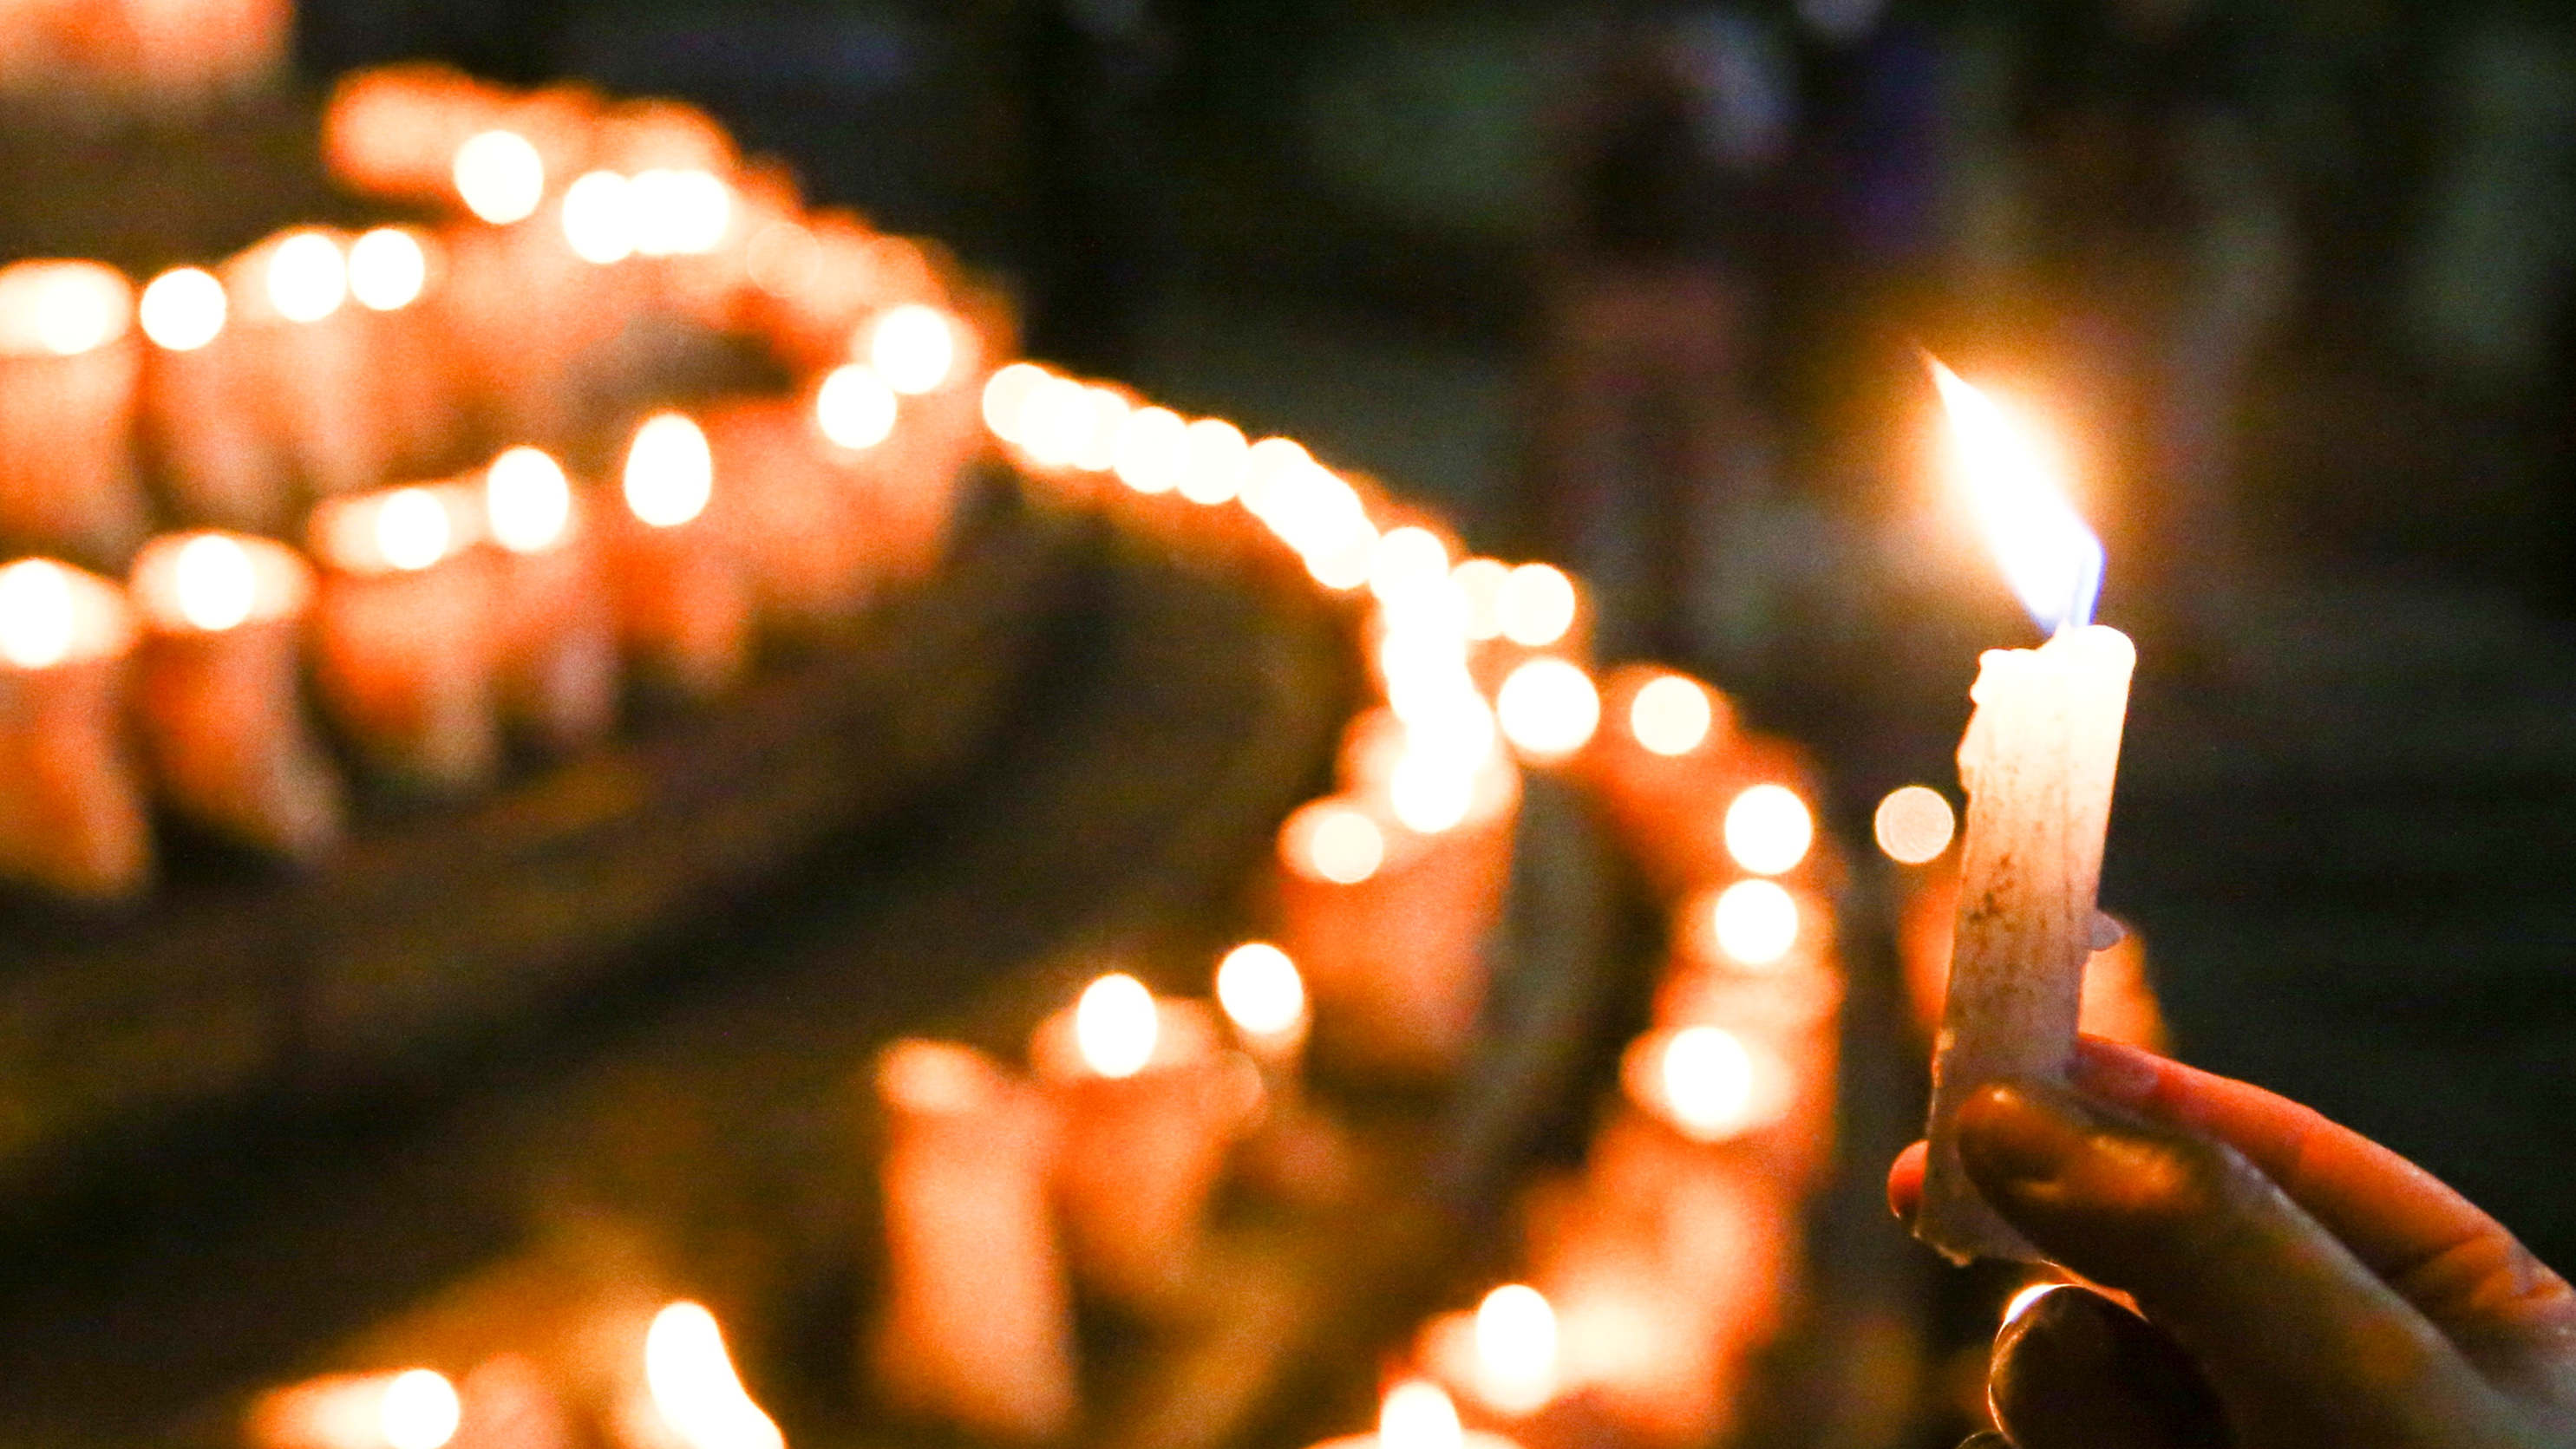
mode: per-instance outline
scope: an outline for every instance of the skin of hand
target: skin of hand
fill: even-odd
[[[2137,1313],[2083,1287],[2050,1292],[1999,1337],[1988,1387],[1999,1425],[2015,1449],[2576,1449],[2576,1293],[2482,1211],[2399,1155],[2275,1094],[2096,1038],[2082,1040],[2068,1087],[2037,1083],[1995,1083],[1964,1102],[1958,1118],[1963,1163],[1986,1200],[2065,1269],[2129,1298]],[[1921,1198],[1923,1145],[1900,1154],[1888,1181],[1892,1207],[1909,1222]]]

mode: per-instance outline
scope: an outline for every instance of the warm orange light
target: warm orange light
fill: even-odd
[[[221,332],[227,320],[228,303],[221,281],[202,268],[184,267],[164,272],[144,289],[138,303],[139,321],[147,337],[158,347],[175,352],[193,351],[210,344]]]
[[[2047,1295],[2069,1285],[2062,1282],[2045,1280],[2026,1285],[2014,1293],[2007,1303],[2001,1316],[2001,1325],[2008,1327],[2016,1323]]]
[[[610,265],[634,255],[637,247],[637,221],[628,178],[614,171],[594,170],[577,177],[566,189],[560,204],[560,222],[565,241],[577,257],[596,265]]]
[[[453,1383],[435,1370],[417,1368],[394,1372],[336,1376],[304,1382],[268,1395],[252,1412],[248,1438],[261,1449],[441,1449],[453,1439],[462,1421],[462,1401]]]
[[[298,323],[315,323],[335,313],[347,299],[349,282],[347,262],[339,244],[327,233],[309,230],[290,233],[277,241],[268,257],[264,278],[268,301],[279,316]]]
[[[532,554],[551,548],[568,533],[573,499],[570,484],[561,466],[548,454],[534,447],[521,446],[510,449],[497,456],[487,471],[485,483],[485,512],[493,540],[513,553]]]
[[[1951,473],[2013,590],[2034,620],[2046,631],[2089,622],[2102,577],[2103,553],[2099,541],[2074,510],[2064,490],[2065,465],[2043,441],[2037,429],[1935,360],[1929,364],[1948,417]]]
[[[1091,390],[1072,379],[1048,376],[1033,387],[1022,411],[1018,443],[1042,467],[1061,468],[1073,466],[1091,444],[1095,414]]]
[[[253,620],[286,617],[301,608],[310,594],[310,569],[300,554],[280,543],[245,535],[209,531],[163,535],[139,550],[130,574],[129,592],[136,605],[159,626],[219,633]]]
[[[1377,1449],[1462,1449],[1466,1439],[1455,1405],[1446,1392],[1427,1380],[1415,1379],[1401,1382],[1390,1388],[1382,1402],[1379,1420]]]
[[[1029,422],[1029,408],[1039,389],[1053,379],[1046,370],[1033,364],[1018,361],[1000,368],[988,379],[982,394],[982,414],[989,430],[997,437],[1008,442],[1025,444]]]
[[[1118,439],[1115,469],[1122,482],[1139,494],[1154,495],[1168,492],[1180,486],[1189,464],[1189,425],[1177,414],[1163,407],[1138,408],[1127,418]]]
[[[1369,588],[1380,603],[1391,609],[1415,609],[1429,596],[1447,591],[1450,580],[1450,563],[1446,546],[1437,535],[1422,527],[1406,525],[1389,531],[1377,540],[1371,561]]]
[[[1795,898],[1778,883],[1764,878],[1735,882],[1718,895],[1711,910],[1714,935],[1721,951],[1737,965],[1758,970],[1778,965],[1793,951],[1800,933],[1800,912]]]
[[[1720,1027],[1705,1025],[1684,1028],[1667,1039],[1657,1057],[1657,1083],[1669,1121],[1686,1136],[1698,1141],[1718,1141],[1739,1135],[1760,1123],[1759,1085],[1754,1055],[1740,1037]]]
[[[453,543],[453,524],[442,501],[426,487],[404,487],[382,496],[374,513],[372,540],[378,556],[394,570],[415,571],[427,568],[444,558]]]
[[[1445,832],[1461,824],[1474,808],[1478,779],[1473,765],[1417,748],[1410,748],[1396,761],[1388,780],[1389,805],[1398,822],[1418,834],[1431,835]]]
[[[1216,999],[1229,1019],[1248,1036],[1260,1039],[1277,1039],[1300,1031],[1306,1019],[1306,995],[1302,979],[1289,955],[1267,942],[1249,942],[1230,951],[1221,961],[1215,976]]]
[[[1185,444],[1185,460],[1178,484],[1181,495],[1192,502],[1209,506],[1227,503],[1240,495],[1249,474],[1249,445],[1239,428],[1221,419],[1203,418],[1189,424]]]
[[[695,520],[712,500],[713,460],[707,437],[696,423],[680,413],[664,412],[645,420],[633,437],[623,471],[623,496],[635,518],[657,529],[677,527]]]
[[[257,602],[257,580],[252,559],[240,542],[221,534],[207,533],[190,538],[178,549],[173,562],[173,585],[179,614],[192,627],[211,632],[230,629],[248,620]]]
[[[1481,642],[1501,637],[1503,630],[1501,599],[1512,570],[1499,560],[1479,557],[1463,561],[1452,571],[1452,579],[1464,603],[1466,615],[1465,632],[1469,639]]]
[[[1891,792],[1878,804],[1873,821],[1875,839],[1884,853],[1901,864],[1916,865],[1928,863],[1946,851],[1954,836],[1957,816],[1946,798],[1937,791],[1922,785],[1906,785]]]
[[[1283,834],[1284,851],[1292,868],[1315,879],[1342,885],[1358,884],[1372,878],[1385,862],[1387,841],[1381,827],[1364,812],[1339,802],[1313,803],[1291,818]]]
[[[1814,827],[1811,811],[1794,791],[1775,783],[1757,784],[1741,792],[1729,806],[1722,827],[1730,855],[1744,869],[1759,875],[1781,875],[1801,864],[1812,846]]]
[[[888,1048],[879,1060],[877,1078],[879,1094],[888,1103],[902,1110],[927,1113],[954,1114],[972,1110],[994,1098],[993,1071],[980,1054],[963,1045],[908,1038]]]
[[[401,227],[381,227],[363,233],[351,243],[347,255],[347,285],[350,295],[370,311],[389,312],[408,306],[422,294],[428,278],[428,255],[419,239]]]
[[[1115,389],[1104,385],[1090,385],[1085,390],[1085,428],[1082,442],[1073,459],[1074,465],[1087,471],[1102,472],[1112,470],[1118,461],[1120,444],[1134,409],[1126,397]]]
[[[840,447],[860,452],[882,443],[892,435],[898,419],[899,405],[895,391],[867,364],[851,363],[832,370],[819,387],[816,396],[817,423],[826,438]]]
[[[470,137],[457,149],[451,176],[460,198],[473,215],[496,226],[516,223],[534,214],[542,200],[546,184],[545,163],[534,145],[525,137],[509,130],[488,130]]]
[[[749,1397],[732,1362],[715,1319],[703,1305],[685,1301],[670,1304],[657,1314],[647,1334],[644,1353],[646,1382],[655,1410],[687,1449],[783,1449],[783,1439],[774,1422]]]
[[[719,249],[731,227],[735,201],[730,186],[710,171],[694,168],[648,168],[628,178],[626,197],[634,253],[649,257],[705,255]]]
[[[771,221],[752,234],[745,248],[745,272],[754,285],[772,296],[797,296],[814,288],[825,265],[824,248],[811,229],[791,221]]]
[[[1316,466],[1306,448],[1285,437],[1267,437],[1248,446],[1241,498],[1248,512],[1268,523],[1284,498],[1294,492],[1305,472]]]
[[[1714,724],[1715,712],[1707,688],[1680,675],[1663,675],[1644,684],[1632,699],[1629,715],[1630,733],[1648,752],[1667,757],[1685,756],[1706,741]]]
[[[0,268],[0,354],[19,356],[71,356],[91,351],[125,335],[135,306],[132,286],[121,273],[98,263],[82,261],[28,261]]]
[[[1523,663],[1508,676],[1496,697],[1496,712],[1502,733],[1523,756],[1543,763],[1573,755],[1589,742],[1599,723],[1600,701],[1597,689],[1585,671],[1565,660],[1542,656]]]
[[[70,653],[75,639],[76,611],[71,577],[64,567],[49,560],[27,558],[0,569],[0,658],[22,669],[48,668],[64,661]]]
[[[1518,1415],[1534,1412],[1554,1397],[1558,1386],[1558,1324],[1555,1311],[1544,1295],[1527,1285],[1511,1284],[1493,1289],[1481,1302],[1475,1316],[1476,1394],[1504,1414]]]
[[[385,1387],[378,1413],[378,1428],[387,1449],[442,1449],[453,1437],[461,1423],[463,1405],[453,1384],[443,1375],[428,1369],[413,1369],[396,1374]]]
[[[1096,1075],[1113,1080],[1136,1076],[1151,1062],[1160,1033],[1159,1010],[1149,989],[1133,976],[1114,972],[1095,981],[1084,990],[1075,1008],[1074,1031],[1077,1047],[1084,1064]]]
[[[1495,602],[1503,636],[1514,643],[1533,648],[1550,646],[1564,638],[1575,621],[1579,601],[1572,580],[1551,565],[1532,563],[1513,569],[1504,581]]]
[[[878,316],[867,330],[867,358],[899,393],[914,395],[934,392],[951,378],[959,363],[961,347],[955,322],[940,309],[916,302],[895,307]]]

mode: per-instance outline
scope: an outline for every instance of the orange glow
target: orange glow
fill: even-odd
[[[1508,676],[1496,697],[1496,712],[1502,733],[1523,756],[1545,763],[1570,756],[1587,745],[1598,726],[1601,708],[1598,691],[1587,674],[1572,663],[1550,656],[1525,661]]]
[[[1924,785],[1907,785],[1894,790],[1881,801],[1873,818],[1874,836],[1883,852],[1901,864],[1924,865],[1944,854],[1955,834],[1957,816],[1944,795]]]
[[[1544,1295],[1527,1285],[1511,1284],[1494,1289],[1479,1303],[1474,1324],[1477,1370],[1474,1381],[1478,1395],[1497,1410],[1514,1415],[1532,1413],[1554,1398],[1558,1385],[1558,1325],[1555,1311]]]
[[[805,294],[815,286],[824,266],[824,249],[812,230],[798,223],[780,220],[767,223],[752,235],[745,248],[745,271],[754,286],[773,296],[791,296]]]
[[[308,230],[290,233],[278,240],[269,255],[263,278],[267,297],[276,314],[292,322],[307,323],[319,322],[336,312],[347,299],[349,279],[346,259],[338,243],[327,233]]]
[[[1718,1026],[1700,1025],[1679,1030],[1665,1041],[1656,1057],[1656,1083],[1667,1119],[1687,1137],[1704,1142],[1727,1140],[1761,1124],[1765,1114],[1755,1056],[1740,1037]]]
[[[1561,571],[1549,565],[1532,563],[1513,569],[1504,581],[1495,602],[1502,635],[1518,645],[1535,648],[1546,647],[1563,639],[1574,624],[1578,608],[1578,597],[1572,581]]]
[[[1128,417],[1118,439],[1115,469],[1122,482],[1140,494],[1153,495],[1168,492],[1180,486],[1188,465],[1189,427],[1179,415],[1162,407],[1139,408]]]
[[[596,265],[610,265],[632,256],[637,248],[637,222],[628,178],[614,171],[596,170],[581,175],[567,187],[560,203],[560,222],[565,241],[577,257]]]
[[[414,1369],[398,1373],[385,1388],[378,1414],[378,1429],[388,1449],[440,1449],[450,1441],[461,1423],[462,1405],[455,1387],[445,1376],[428,1369]]]
[[[1455,828],[1467,818],[1475,803],[1477,779],[1473,766],[1462,767],[1456,760],[1417,749],[1409,749],[1395,763],[1388,782],[1388,802],[1398,822],[1418,834],[1435,835]]]
[[[364,307],[377,312],[391,312],[412,304],[426,288],[429,258],[420,240],[402,227],[380,227],[361,234],[350,245],[347,256],[347,286],[350,294]]]
[[[1426,528],[1406,525],[1389,531],[1378,539],[1372,556],[1369,586],[1374,596],[1391,610],[1418,606],[1428,596],[1446,591],[1450,580],[1450,562],[1445,544]]]
[[[459,197],[470,212],[487,223],[505,225],[521,221],[534,214],[542,200],[547,180],[543,159],[531,141],[511,130],[486,130],[467,139],[456,152],[451,175]]]
[[[1214,986],[1220,1006],[1230,1020],[1249,1037],[1276,1040],[1301,1031],[1306,1019],[1306,995],[1302,979],[1289,955],[1267,942],[1249,942],[1230,951],[1218,965]]]
[[[1680,757],[1702,746],[1713,729],[1715,714],[1708,690],[1697,682],[1678,675],[1663,675],[1643,685],[1632,699],[1629,715],[1631,735],[1649,752],[1666,757]]]
[[[1048,376],[1034,387],[1022,411],[1018,443],[1042,467],[1060,468],[1073,466],[1091,444],[1095,414],[1092,395],[1086,386],[1070,379]]]
[[[901,1110],[926,1113],[952,1114],[970,1111],[994,1099],[993,1070],[979,1053],[962,1045],[909,1038],[888,1048],[879,1061],[876,1081],[881,1098]]]
[[[436,487],[414,485],[327,500],[314,509],[309,533],[315,552],[333,567],[359,573],[422,570],[443,560],[470,543],[469,529],[474,520],[459,518]]]
[[[1367,813],[1338,801],[1316,801],[1292,816],[1282,831],[1283,854],[1291,868],[1311,878],[1342,885],[1360,884],[1375,875],[1385,862],[1387,845],[1383,830]]]
[[[1078,999],[1074,1019],[1075,1042],[1087,1069],[1104,1078],[1123,1079],[1137,1075],[1151,1062],[1160,1034],[1159,1011],[1151,991],[1133,976],[1114,972],[1091,983]]]
[[[2055,1281],[2042,1281],[2029,1284],[2014,1293],[2006,1305],[2001,1316],[2001,1325],[2008,1327],[2017,1322],[2049,1294],[2069,1285]]]
[[[416,1368],[393,1372],[335,1376],[305,1382],[269,1395],[252,1412],[248,1438],[262,1449],[441,1449],[453,1439],[462,1421],[462,1401],[453,1383],[435,1370]]]
[[[202,268],[184,267],[164,272],[144,289],[138,303],[139,321],[147,337],[156,345],[173,352],[194,351],[211,343],[221,332],[227,320],[228,303],[221,281]]]
[[[1020,361],[1000,368],[988,379],[982,394],[982,413],[987,427],[997,438],[1024,446],[1029,424],[1029,408],[1039,390],[1053,378],[1044,368]]]
[[[646,1383],[656,1412],[688,1449],[783,1449],[783,1439],[774,1422],[752,1401],[741,1382],[712,1313],[697,1303],[683,1301],[670,1304],[657,1314],[647,1334],[644,1354]]]
[[[135,304],[131,284],[121,273],[98,263],[82,261],[28,261],[0,268],[0,356],[73,356],[99,348],[123,336],[130,325]]]
[[[1501,637],[1503,630],[1501,599],[1512,571],[1509,566],[1495,559],[1479,557],[1463,561],[1452,571],[1452,579],[1465,603],[1466,613],[1465,631],[1469,639],[1481,642]]]
[[[375,513],[373,539],[378,555],[395,570],[412,571],[428,568],[446,555],[453,540],[452,522],[442,502],[426,488],[406,487],[385,495]]]
[[[1188,426],[1185,443],[1185,458],[1178,484],[1180,494],[1191,502],[1211,506],[1227,503],[1240,495],[1249,475],[1249,445],[1241,431],[1232,424],[1217,418],[1201,418]]]
[[[2068,501],[2063,482],[2068,470],[2036,428],[1935,360],[1929,363],[1949,421],[1949,471],[2012,588],[2033,619],[2046,631],[2089,621],[2103,566],[2102,546]]]
[[[1116,389],[1104,385],[1093,385],[1085,388],[1085,428],[1082,442],[1072,461],[1074,465],[1087,471],[1102,472],[1112,470],[1118,461],[1119,447],[1134,408]]]
[[[1815,834],[1811,812],[1797,794],[1782,785],[1765,783],[1747,788],[1730,804],[1724,820],[1724,837],[1730,854],[1739,866],[1758,875],[1780,875],[1796,867],[1808,855]]]
[[[162,535],[140,549],[131,571],[129,590],[135,604],[158,626],[218,633],[253,620],[284,618],[303,608],[311,589],[310,567],[299,553],[276,541],[239,534],[209,531]]]
[[[533,447],[513,447],[495,458],[486,473],[484,495],[487,520],[494,541],[513,553],[532,554],[551,548],[568,533],[572,507],[571,486],[562,468],[550,455]]]
[[[1455,1406],[1446,1392],[1427,1380],[1415,1379],[1401,1382],[1390,1388],[1382,1402],[1379,1420],[1377,1449],[1462,1449],[1466,1438]]]
[[[1784,961],[1798,942],[1801,925],[1797,900],[1777,883],[1763,878],[1738,881],[1720,893],[1711,908],[1714,936],[1722,953],[1739,966],[1758,970],[1770,968]]]
[[[944,385],[956,372],[962,350],[954,321],[940,309],[919,303],[900,305],[883,313],[867,328],[866,357],[898,392],[908,395],[929,394]]]
[[[896,393],[866,364],[852,363],[837,368],[827,375],[816,393],[817,422],[826,439],[843,448],[859,452],[876,446],[891,436],[898,420],[899,406]]]
[[[634,253],[649,257],[704,255],[718,250],[731,227],[735,203],[731,188],[719,177],[702,168],[654,168],[640,171],[626,181],[625,199]]]
[[[249,619],[256,605],[257,581],[251,557],[240,543],[226,535],[209,533],[190,538],[178,549],[173,562],[173,581],[178,611],[186,622],[198,629],[212,632],[233,628]]]
[[[684,525],[699,517],[713,497],[713,458],[706,435],[695,422],[680,413],[666,412],[650,417],[639,427],[630,446],[623,473],[623,496],[635,518],[651,527],[668,528]]]
[[[0,658],[21,669],[42,669],[62,663],[70,654],[75,640],[76,610],[70,572],[50,560],[28,559],[0,568]]]

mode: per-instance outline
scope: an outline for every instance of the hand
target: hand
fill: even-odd
[[[2270,1092],[2090,1037],[2081,1042],[2072,1089],[2003,1083],[1978,1091],[1959,1111],[1961,1159],[1989,1203],[2062,1266],[2133,1299],[2137,1313],[2081,1288],[2048,1293],[1998,1339],[1989,1390],[1999,1424],[2017,1449],[2560,1449],[2576,1446],[2576,1294],[2482,1211],[2397,1154]],[[1888,1182],[1892,1206],[1909,1221],[1920,1201],[1924,1149],[1919,1143],[1898,1158]]]

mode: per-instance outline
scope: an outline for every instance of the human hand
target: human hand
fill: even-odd
[[[1961,1105],[1961,1159],[1986,1200],[2060,1265],[2133,1300],[2137,1313],[2080,1288],[2048,1293],[1998,1338],[1988,1391],[2001,1429],[2019,1449],[2561,1449],[2576,1445],[2576,1293],[2481,1210],[2397,1154],[2272,1093],[2091,1037],[2080,1045],[2071,1089],[2039,1084],[1990,1085]],[[1920,1142],[1899,1157],[1889,1177],[1891,1205],[1909,1221],[1920,1202],[1924,1149]]]

